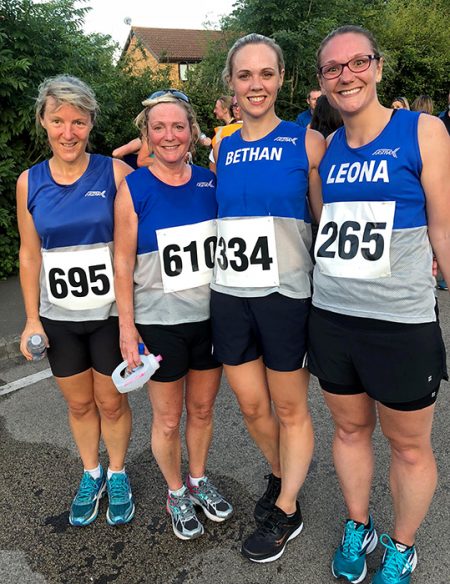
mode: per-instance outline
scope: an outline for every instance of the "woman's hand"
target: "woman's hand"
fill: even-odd
[[[20,346],[20,350],[21,352],[27,360],[31,361],[33,358],[32,354],[27,350],[27,344],[29,337],[35,334],[41,335],[45,340],[46,348],[50,347],[48,339],[45,333],[40,319],[27,319],[25,327],[21,335]]]
[[[138,346],[142,341],[142,340],[134,324],[132,325],[120,325],[120,348],[123,359],[127,361],[129,369],[131,370],[142,364],[141,358],[139,352]],[[144,354],[149,354],[147,347],[145,347]]]

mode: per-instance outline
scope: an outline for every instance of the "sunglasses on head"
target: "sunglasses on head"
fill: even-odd
[[[190,103],[190,101],[187,95],[186,95],[182,92],[178,90],[172,89],[167,89],[163,90],[160,90],[153,93],[149,96],[147,97],[145,101],[159,98],[160,97],[169,94],[171,95],[177,99],[181,100],[187,103]]]

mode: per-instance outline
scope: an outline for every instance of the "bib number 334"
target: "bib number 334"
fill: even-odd
[[[324,205],[315,246],[315,256],[318,267],[321,272],[332,277],[336,277],[360,279],[373,279],[391,276],[390,249],[395,209],[395,201],[371,202],[361,201],[359,202],[338,202]]]
[[[230,287],[270,287],[279,286],[279,278],[276,242],[273,221],[273,217],[263,217],[259,218],[222,220],[218,221],[218,237],[216,255],[216,280],[217,284]]]

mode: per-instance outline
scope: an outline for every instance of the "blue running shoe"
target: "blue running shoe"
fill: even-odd
[[[126,473],[112,473],[111,478],[106,481],[109,503],[106,517],[109,525],[119,525],[128,523],[134,517],[135,507],[130,485],[128,477]]]
[[[386,549],[380,567],[376,573],[374,578],[371,584],[409,584],[411,575],[417,564],[417,554],[414,546],[408,548],[400,543],[395,544],[387,534],[380,535],[380,541]]]
[[[101,475],[98,479],[94,479],[90,473],[85,471],[80,482],[79,488],[72,502],[69,515],[69,521],[72,526],[85,526],[91,523],[96,519],[98,512],[99,502],[105,491],[106,486],[105,475],[101,466]]]
[[[335,553],[331,566],[333,575],[336,579],[341,577],[354,584],[357,584],[363,581],[367,574],[366,555],[372,552],[376,546],[378,541],[378,537],[374,527],[372,517],[369,517],[369,526],[367,529],[363,524],[347,519],[341,543]]]

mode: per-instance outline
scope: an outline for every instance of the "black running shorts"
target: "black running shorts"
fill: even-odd
[[[119,344],[118,317],[110,317],[106,320],[81,322],[53,320],[41,317],[44,330],[49,340],[50,346],[47,353],[51,369],[54,376],[63,378],[78,374],[92,368],[98,372],[109,376],[122,360]]]
[[[294,299],[275,293],[263,297],[243,298],[225,294],[212,290],[211,295],[211,317],[213,333],[214,354],[218,360],[228,365],[239,365],[256,359],[262,356],[264,362],[267,367],[276,371],[294,371],[305,366],[307,324],[310,308],[310,299]]]
[[[150,352],[156,355],[160,354],[163,358],[159,368],[152,377],[153,381],[169,382],[178,380],[185,376],[190,369],[197,370],[207,370],[217,368],[221,366],[212,355],[211,326],[210,320],[199,322],[170,325],[161,325],[155,324],[149,325],[137,324],[136,326],[146,346]]]
[[[330,393],[351,395],[364,392],[374,399],[389,407],[401,410],[420,409],[434,402],[442,379],[448,379],[446,368],[446,355],[440,328],[438,322],[415,324],[394,323],[380,320],[355,317],[334,313],[313,307],[311,311],[309,328],[308,366],[311,372],[318,377],[322,388]]]

